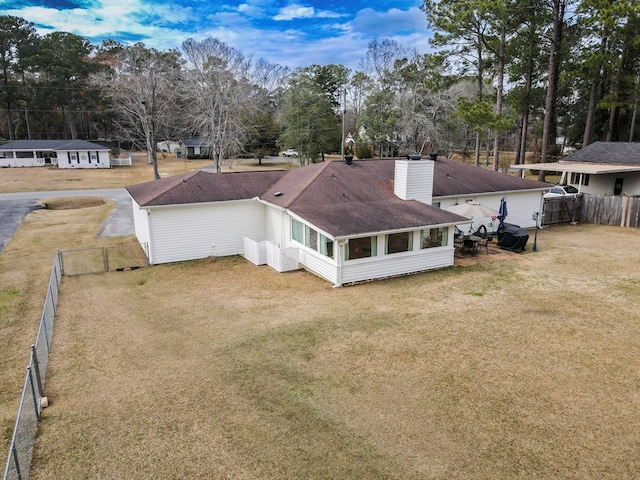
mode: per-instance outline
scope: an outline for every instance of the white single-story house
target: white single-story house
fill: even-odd
[[[148,244],[149,263],[154,264],[240,254],[257,264],[268,264],[280,271],[304,268],[337,286],[362,281],[452,266],[454,261],[454,226],[468,225],[470,220],[445,210],[448,205],[474,200],[497,210],[502,197],[506,196],[509,203],[509,222],[519,224],[524,228],[533,226],[532,213],[541,209],[543,192],[550,187],[546,184],[441,158],[436,161],[393,159],[355,161],[350,165],[340,161],[328,161],[289,171],[272,171],[217,173],[198,171],[127,187],[132,199],[135,230],[138,241]]]
[[[161,142],[157,142],[156,147],[159,152],[168,153],[175,153],[180,150],[181,146],[180,141],[165,140]]]
[[[179,140],[178,145],[178,150],[183,157],[206,155],[206,146],[204,142],[199,138],[184,138]]]
[[[562,173],[561,184],[566,184],[574,186],[582,193],[597,195],[624,195],[635,196],[640,195],[640,143],[630,142],[595,142],[563,158],[559,162],[519,165],[512,165],[512,168],[524,170],[542,170]]]
[[[0,145],[0,167],[25,167],[52,166],[56,165],[60,168],[110,168],[109,148],[98,144],[82,140],[17,140]]]

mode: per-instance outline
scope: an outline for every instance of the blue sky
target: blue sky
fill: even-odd
[[[429,51],[426,18],[420,8],[421,0],[194,0],[0,0],[1,14],[21,17],[33,23],[41,36],[54,31],[64,31],[83,36],[97,45],[107,37],[128,44],[140,41],[147,46],[163,50],[180,47],[181,43],[188,38],[199,40],[209,37],[215,37],[247,55],[294,68],[314,64],[339,63],[356,70],[371,40],[389,38],[421,53]]]

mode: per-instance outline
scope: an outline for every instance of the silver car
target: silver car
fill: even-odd
[[[557,185],[552,187],[548,192],[544,194],[544,198],[552,198],[557,197],[570,196],[574,197],[580,192],[576,188],[570,185]]]

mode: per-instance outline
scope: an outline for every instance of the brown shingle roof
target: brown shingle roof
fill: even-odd
[[[465,218],[417,201],[402,201],[394,195],[395,159],[356,161],[350,166],[338,161],[313,165],[287,174],[261,196],[264,200],[288,209],[333,236],[340,236],[368,232],[374,232],[458,222]],[[446,159],[438,159],[434,166],[433,197],[547,188],[547,184],[493,171]]]
[[[395,158],[378,160],[356,161],[350,166],[338,161],[329,161],[290,171],[273,171],[226,173],[220,174],[196,171],[169,178],[128,187],[128,191],[140,206],[165,205],[247,199],[258,196],[263,200],[289,210],[334,237],[460,222],[466,218],[417,201],[403,201],[394,195]],[[493,171],[446,159],[438,159],[434,166],[434,197],[548,188],[547,184]]]
[[[247,199],[253,198],[260,195],[287,172],[274,170],[276,171],[222,173],[213,173],[202,171],[194,171],[158,180],[127,187],[127,190],[135,201],[141,206],[152,206],[201,203]]]
[[[438,158],[434,170],[434,176],[433,197],[441,197],[523,190],[531,190],[549,188],[548,184],[527,179],[505,173],[499,172],[452,160]]]
[[[374,232],[413,228],[423,226],[450,223],[465,220],[465,218],[417,201],[404,201],[395,196],[393,190],[395,160],[370,160],[368,161],[355,161],[351,166],[339,161],[321,163],[291,172],[273,185],[261,198],[271,203],[284,207],[334,237]]]
[[[290,210],[296,214],[334,237],[416,228],[432,225],[446,224],[468,220],[460,216],[415,200],[405,201],[396,198],[392,199],[363,203],[357,202],[332,204],[297,206]]]

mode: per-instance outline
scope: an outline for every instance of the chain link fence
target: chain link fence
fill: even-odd
[[[31,348],[30,356],[4,473],[3,480],[28,480],[37,425],[42,410],[47,404],[44,388],[59,291],[62,275],[71,275],[133,269],[148,265],[147,244],[128,244],[106,247],[88,248],[56,252],[35,344]]]
[[[61,267],[64,275],[74,275],[133,269],[142,267],[148,265],[148,260],[147,243],[141,244],[135,243],[103,247],[98,247],[61,251],[59,253]]]
[[[56,254],[53,265],[35,344],[32,346],[15,424],[3,478],[5,480],[24,480],[28,479],[34,441],[37,423],[40,418],[41,410],[46,404],[46,398],[44,394],[44,386],[52,335],[62,271],[60,256]]]

